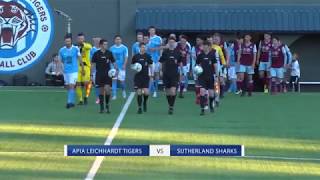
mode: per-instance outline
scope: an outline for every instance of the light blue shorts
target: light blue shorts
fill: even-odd
[[[271,77],[276,78],[280,78],[280,79],[284,78],[284,68],[270,68],[270,73]]]
[[[252,66],[241,65],[240,63],[238,71],[240,73],[246,73],[251,75],[254,74],[254,70]]]
[[[260,62],[259,67],[259,71],[269,71],[270,69],[270,62]]]

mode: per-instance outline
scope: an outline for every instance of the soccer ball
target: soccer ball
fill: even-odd
[[[142,69],[142,65],[140,63],[136,63],[131,65],[131,69],[137,72],[140,72]]]
[[[202,67],[197,65],[197,66],[194,67],[194,70],[193,70],[196,75],[201,75],[203,72],[203,68]]]
[[[116,75],[116,70],[114,69],[110,69],[108,72],[108,76],[111,78],[115,77]]]

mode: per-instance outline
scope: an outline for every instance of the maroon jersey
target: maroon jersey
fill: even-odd
[[[268,62],[270,58],[270,53],[272,46],[271,40],[270,42],[267,42],[263,41],[262,43],[261,41],[261,45],[260,50],[261,48],[260,59],[258,59],[262,62]]]
[[[255,51],[255,45],[252,43],[251,43],[247,45],[244,42],[241,46],[241,54],[240,63],[241,65],[250,66],[253,64],[254,55]]]
[[[284,66],[284,55],[282,49],[283,49],[283,45],[281,45],[277,47],[272,46],[271,51],[272,56],[271,63],[271,67],[274,68],[280,68]]]
[[[178,44],[176,48],[176,49],[180,51],[182,55],[182,62],[183,66],[186,66],[187,64],[187,59],[189,53],[190,55],[190,51],[191,51],[188,46],[187,44],[185,47],[181,47],[183,46],[180,44]]]
[[[195,50],[196,56],[199,56],[203,51],[202,47],[200,46],[195,46]]]

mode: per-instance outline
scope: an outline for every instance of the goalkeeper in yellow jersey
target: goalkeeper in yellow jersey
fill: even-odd
[[[83,33],[79,33],[77,39],[78,47],[79,47],[83,62],[84,66],[84,72],[79,68],[77,83],[76,93],[78,97],[79,103],[78,105],[87,105],[88,103],[88,97],[89,97],[92,85],[90,78],[91,74],[91,70],[90,53],[92,46],[90,43],[85,42],[85,36]]]

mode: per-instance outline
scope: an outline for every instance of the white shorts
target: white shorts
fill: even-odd
[[[78,72],[73,72],[75,73],[65,73],[64,76],[65,85],[75,85],[77,81],[78,77]]]
[[[126,71],[124,70],[119,70],[117,78],[119,81],[125,81],[126,77]]]
[[[231,66],[228,68],[228,72],[229,80],[233,79],[237,79],[236,68],[235,66]]]
[[[153,68],[153,72],[156,73],[160,72],[160,62],[156,62],[158,63],[153,63],[152,68]]]

